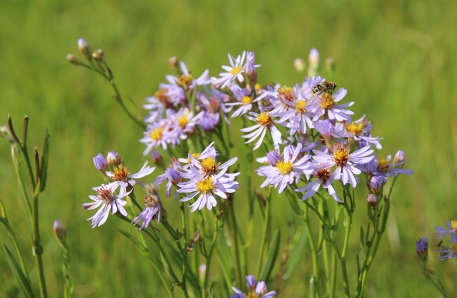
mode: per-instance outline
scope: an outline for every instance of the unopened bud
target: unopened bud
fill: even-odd
[[[178,64],[178,62],[179,62],[177,57],[175,56],[172,57],[168,59],[170,60],[168,62],[171,69],[174,70],[177,68]]]
[[[425,237],[421,237],[423,238],[418,239],[416,243],[416,251],[424,267],[427,265],[428,259],[428,239]]]
[[[161,154],[156,150],[153,150],[151,154],[151,158],[154,163],[158,165],[162,165],[163,163],[163,158]]]
[[[99,50],[94,51],[92,54],[93,59],[99,62],[101,62],[102,61],[104,57],[104,53],[102,49],[97,49]]]
[[[309,65],[307,72],[307,75],[310,77],[317,75],[319,66],[320,59],[319,52],[316,50],[318,49],[312,48],[308,57]]]
[[[331,56],[330,58],[327,58],[325,62],[325,65],[328,72],[333,73],[335,72],[336,65],[334,60]]]
[[[73,64],[77,65],[81,64],[79,60],[72,54],[67,54],[66,56],[66,60]]]
[[[108,152],[107,157],[106,159],[109,166],[114,166],[114,167],[119,165],[123,162],[121,157],[119,156],[117,152],[113,151],[109,151],[111,152]]]
[[[376,194],[380,192],[384,184],[385,183],[387,182],[386,178],[382,176],[373,176],[370,180],[370,187],[374,194],[375,192]]]
[[[394,164],[400,164],[404,162],[405,161],[404,156],[404,152],[403,150],[399,150],[396,154],[393,161]]]
[[[296,58],[295,60],[294,58],[294,67],[297,72],[303,72],[305,68],[305,64],[304,60],[300,58]]]
[[[78,46],[80,53],[84,55],[88,60],[91,60],[92,56],[91,57],[91,52],[90,48],[88,44],[84,39],[80,38],[79,40],[78,38]]]
[[[55,220],[54,222],[53,231],[58,241],[61,245],[65,247],[67,245],[65,244],[66,238],[66,232],[61,223],[59,220]]]
[[[372,194],[369,194],[367,198],[367,201],[370,206],[375,207],[378,205],[378,201],[376,195]]]

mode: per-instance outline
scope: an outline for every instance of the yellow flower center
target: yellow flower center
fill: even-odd
[[[363,129],[363,124],[357,124],[353,122],[351,123],[346,125],[346,130],[351,133],[355,136],[359,136],[362,133]]]
[[[177,79],[177,84],[185,89],[186,89],[191,85],[192,81],[192,75],[187,75],[187,76],[183,74]]]
[[[282,99],[287,99],[288,101],[292,101],[295,99],[295,95],[293,89],[293,88],[286,86],[281,86],[279,90],[279,98]]]
[[[335,103],[333,97],[329,94],[324,92],[324,93],[321,94],[322,100],[320,105],[322,109],[328,109],[334,106]]]
[[[181,128],[185,128],[189,122],[187,115],[182,115],[184,116],[179,116],[178,119],[178,124]]]
[[[193,153],[191,154],[193,158],[194,157],[196,159],[198,159],[199,155],[199,153]],[[187,163],[190,163],[191,162],[189,158],[187,158]]]
[[[261,89],[261,85],[258,83],[256,83],[254,87],[254,88],[257,94],[258,93],[259,93]]]
[[[242,68],[238,66],[236,67],[234,67],[230,72],[230,74],[235,75],[236,75],[242,71]]]
[[[246,296],[246,298],[258,298],[261,296],[256,295],[255,290],[252,290],[254,291],[248,293]]]
[[[163,129],[164,128],[160,127],[159,128],[152,130],[150,134],[149,133],[150,138],[154,140],[154,141],[158,141],[158,140],[162,139],[162,133]]]
[[[296,101],[295,106],[296,109],[301,113],[305,113],[308,111],[304,108],[307,106],[307,101],[303,99],[301,100]]]
[[[215,173],[216,171],[217,166],[214,159],[210,157],[209,157],[207,158],[206,158],[201,161],[201,165],[205,174],[210,175]]]
[[[291,172],[293,167],[292,163],[290,161],[284,162],[286,161],[278,161],[276,165],[277,169],[283,174],[287,174]]]
[[[128,168],[122,164],[114,168],[113,172],[112,172],[114,175],[113,179],[117,181],[127,181],[128,179]]]
[[[205,194],[213,190],[214,189],[214,185],[212,180],[211,177],[208,176],[208,177],[201,181],[197,182],[197,190]]]
[[[244,96],[241,101],[243,105],[247,105],[251,104],[252,100],[253,99],[249,96]]]
[[[345,147],[346,146],[340,146],[336,145],[335,148],[334,155],[333,153],[333,158],[335,162],[338,166],[345,166],[347,163],[350,150],[349,146]]]
[[[451,225],[454,230],[454,232],[457,236],[457,221],[451,221]]]
[[[389,164],[387,160],[383,159],[378,159],[378,163],[377,170],[380,172],[388,172],[389,168]]]
[[[258,124],[260,124],[264,126],[270,126],[272,122],[270,115],[266,112],[263,112],[258,115],[256,120]]]

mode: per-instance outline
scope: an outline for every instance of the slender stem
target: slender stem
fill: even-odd
[[[310,245],[311,253],[313,268],[313,276],[314,284],[318,284],[320,282],[319,277],[319,272],[317,255],[317,251],[315,242],[313,236],[309,219],[309,207],[307,204],[304,211],[303,217],[305,224],[305,228],[308,235],[309,245]],[[319,287],[317,287],[318,296],[320,296],[319,290],[320,291]]]
[[[352,216],[353,215],[348,212],[346,213],[345,214],[345,221],[346,225],[344,241],[343,247],[340,260],[343,280],[343,285],[345,294],[345,298],[350,296],[350,292],[348,278],[346,263],[347,250],[349,245],[349,238],[351,230],[352,222]]]
[[[236,217],[234,210],[233,202],[233,198],[229,201],[228,207],[230,211],[232,227],[232,231],[233,230],[231,234],[235,249],[234,251],[235,255],[235,271],[236,283],[237,285],[241,285],[243,284],[242,279],[241,269],[240,254],[240,245],[238,240],[239,236],[239,232],[237,228]]]
[[[209,297],[209,291],[208,287],[209,279],[209,275],[212,257],[219,233],[221,229],[222,221],[222,219],[216,218],[216,222],[215,231],[213,235],[213,239],[212,240],[210,249],[208,253],[206,263],[206,267],[204,281],[203,294],[203,298]]]
[[[33,249],[35,260],[39,275],[39,284],[40,294],[42,298],[47,297],[47,292],[45,279],[44,272],[42,256],[43,250],[39,230],[39,215],[38,194],[36,193],[33,197]]]
[[[329,298],[334,298],[335,296],[336,281],[337,269],[337,261],[336,254],[334,253],[332,253],[332,261],[331,259],[332,265],[332,269],[330,279],[330,285]]]
[[[181,250],[182,258],[182,281],[180,286],[182,289],[184,293],[185,297],[189,297],[188,294],[186,284],[187,279],[188,261],[188,253],[186,249],[185,248]],[[184,203],[181,204],[182,225],[184,240],[184,244],[187,245],[188,243],[187,219],[186,216],[187,213],[185,209]]]
[[[267,241],[267,234],[269,225],[270,215],[270,206],[271,206],[270,202],[271,194],[271,189],[269,193],[267,196],[266,201],[265,212],[265,216],[263,228],[261,244],[257,262],[257,276],[260,276],[261,271],[263,263],[263,257]]]
[[[173,292],[172,291],[170,286],[166,280],[162,273],[162,271],[157,265],[156,260],[152,259],[149,256],[148,258],[149,260],[154,269],[158,275],[160,279],[164,285],[166,289],[169,296],[170,297],[175,297]]]

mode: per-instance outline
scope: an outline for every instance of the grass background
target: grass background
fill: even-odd
[[[311,47],[317,48],[323,58],[331,56],[335,59],[337,68],[333,81],[349,90],[347,99],[356,102],[353,108],[356,116],[367,115],[375,125],[373,134],[383,137],[384,154],[394,154],[399,149],[405,150],[408,161],[407,168],[415,170],[414,176],[400,178],[395,193],[388,234],[370,273],[366,297],[427,297],[438,296],[420,272],[415,253],[415,240],[422,235],[433,239],[434,227],[457,217],[454,199],[456,170],[457,122],[454,115],[457,110],[456,66],[457,38],[453,31],[457,24],[457,3],[452,1],[364,1],[360,0],[264,1],[156,1],[122,0],[118,1],[2,0],[0,14],[0,117],[5,124],[9,112],[19,132],[24,114],[30,117],[29,144],[40,146],[46,126],[51,134],[51,153],[47,189],[41,197],[42,230],[49,291],[54,298],[60,296],[60,266],[55,260],[61,257],[51,231],[54,219],[60,219],[69,232],[76,297],[149,297],[163,293],[152,269],[146,266],[134,248],[115,229],[123,224],[112,219],[100,229],[92,230],[86,219],[91,215],[81,208],[93,186],[100,184],[99,174],[93,169],[92,156],[115,149],[135,168],[141,167],[143,146],[137,141],[142,136],[110,97],[109,86],[93,74],[69,64],[65,59],[67,52],[77,53],[76,40],[82,36],[95,48],[102,48],[115,74],[122,93],[129,96],[140,108],[145,97],[152,94],[168,72],[167,58],[177,55],[196,75],[209,68],[211,75],[218,75],[221,65],[227,64],[227,53],[237,54],[244,50],[254,51],[260,64],[259,79],[262,83],[277,82],[290,85],[303,80],[303,76],[293,70],[292,62],[297,57],[306,58]],[[21,235],[20,243],[29,248],[30,238],[9,155],[9,146],[4,140],[0,146],[0,194],[10,218]],[[0,256],[0,296],[20,297],[5,258]],[[305,295],[299,289],[309,276],[296,274],[288,282],[290,298]],[[454,289],[455,263],[451,259],[445,270],[450,294]],[[8,243],[6,232],[0,228],[0,241]],[[309,262],[304,255],[302,273]]]

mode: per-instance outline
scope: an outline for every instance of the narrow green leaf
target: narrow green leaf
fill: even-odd
[[[293,271],[300,262],[300,259],[304,256],[303,252],[305,248],[305,245],[308,239],[306,232],[305,232],[303,228],[302,230],[298,230],[294,236],[290,249],[291,252],[286,264],[284,275],[283,274],[283,279],[285,279],[289,278]]]
[[[303,216],[303,212],[302,207],[301,209],[298,203],[298,200],[296,196],[287,196],[288,199],[293,211],[299,216]]]
[[[0,217],[1,219],[5,219],[7,222],[7,217],[5,208],[4,207],[3,203],[0,199]]]
[[[40,167],[40,171],[39,175],[40,175],[39,179],[40,187],[40,192],[41,192],[45,189],[47,177],[48,160],[49,152],[49,140],[50,136],[47,129],[46,128],[45,135],[43,145],[43,150],[41,158]]]
[[[280,238],[280,234],[279,229],[277,229],[274,234],[274,235],[270,244],[269,250],[266,261],[265,266],[264,266],[260,275],[260,279],[259,280],[267,281],[269,278],[272,270],[277,260],[277,258],[279,250]]]
[[[135,244],[143,255],[147,255],[149,252],[148,248],[143,245],[136,237],[125,231],[120,229],[118,229],[119,232],[131,241],[132,241],[133,244]]]
[[[28,297],[34,297],[34,295],[29,281],[12,254],[5,244],[3,244],[3,249],[8,261],[10,267],[15,274],[15,275],[22,287],[23,293]]]

